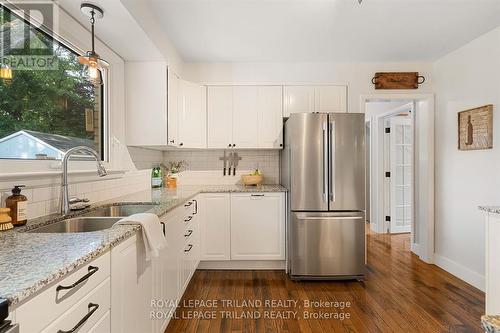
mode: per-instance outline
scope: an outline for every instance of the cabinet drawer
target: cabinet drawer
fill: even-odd
[[[98,321],[88,332],[89,333],[107,333],[111,332],[111,328],[110,311],[109,309]]]
[[[21,306],[16,311],[16,320],[20,325],[23,332],[38,332],[64,313],[72,306],[87,295],[103,281],[110,276],[110,256],[108,252],[78,269],[78,270],[52,285]],[[61,289],[61,287],[69,287],[66,289]],[[70,288],[73,284],[74,287]]]
[[[100,320],[110,310],[110,278],[108,278],[93,290],[85,297],[46,328],[41,333],[52,333],[71,332],[75,328],[75,332],[83,333],[88,331],[96,325]],[[109,321],[109,316],[107,320]]]

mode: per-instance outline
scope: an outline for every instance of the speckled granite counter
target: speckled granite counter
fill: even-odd
[[[500,214],[500,206],[479,206],[479,209],[486,212],[491,213]]]
[[[490,333],[500,333],[500,315],[496,316],[487,315],[483,316],[482,316],[481,320],[483,328],[485,329],[485,332]]]
[[[11,305],[16,305],[38,291],[96,257],[135,233],[141,227],[137,226],[121,225],[100,231],[81,233],[26,233],[26,231],[62,220],[59,215],[51,215],[28,221],[27,225],[10,231],[0,233],[0,297],[8,300]],[[155,189],[139,192],[99,203],[89,209],[73,215],[80,215],[103,205],[130,203],[155,203],[159,205],[150,211],[160,216],[181,205],[200,193],[255,192],[283,192],[287,190],[279,185],[262,185],[254,187],[246,187],[239,185],[209,185],[205,186],[184,186],[174,190],[162,189]]]

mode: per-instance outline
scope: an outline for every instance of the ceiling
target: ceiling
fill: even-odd
[[[82,2],[89,2],[97,5],[103,9],[104,13],[104,17],[96,21],[95,31],[97,37],[123,58],[130,61],[139,60],[162,60],[163,56],[155,45],[123,5],[120,0],[94,0],[90,1],[70,0],[56,0],[61,7],[86,28],[90,29],[89,18],[80,11],[80,6]]]
[[[186,62],[305,62],[338,61],[347,62],[432,61],[442,56],[500,25],[500,0],[364,0],[360,6],[357,0],[146,0],[157,15],[161,28],[170,38]]]

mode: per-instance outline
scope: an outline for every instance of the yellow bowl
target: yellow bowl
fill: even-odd
[[[242,183],[243,181],[244,185],[258,185],[262,183],[263,179],[263,175],[241,175]]]

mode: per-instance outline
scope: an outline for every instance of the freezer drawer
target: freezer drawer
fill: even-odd
[[[331,212],[319,213],[291,212],[289,254],[290,274],[292,278],[303,279],[341,279],[362,278],[365,273],[365,225],[363,212],[335,213]]]

